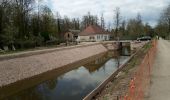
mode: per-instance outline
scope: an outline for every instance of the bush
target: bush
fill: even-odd
[[[46,42],[47,47],[49,45],[59,45],[61,43],[65,43],[67,41],[59,39],[58,39],[56,40],[50,40]]]
[[[35,42],[36,46],[40,46],[44,45],[44,38],[41,36],[36,36],[38,37],[34,37]]]
[[[122,40],[136,40],[137,38],[137,36],[131,35],[125,35],[127,36],[123,36],[119,39]]]
[[[41,36],[45,39],[43,40],[46,41],[50,40],[49,33],[44,33],[46,32],[42,33],[41,32]]]
[[[30,40],[17,40],[14,45],[16,45],[14,46],[18,49],[22,49],[35,48],[36,46],[36,41]]]

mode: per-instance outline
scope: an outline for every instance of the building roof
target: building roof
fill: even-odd
[[[77,30],[69,29],[70,32],[79,33],[80,33],[80,30]]]
[[[80,30],[73,30],[69,29],[69,32],[73,33],[75,36],[79,36],[78,35],[80,32]]]
[[[110,34],[110,33],[105,31],[105,30],[98,26],[92,25],[89,26],[78,35],[82,36],[86,36],[100,34]]]

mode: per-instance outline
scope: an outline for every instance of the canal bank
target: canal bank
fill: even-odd
[[[92,81],[93,84],[95,83],[95,85],[90,85],[90,86],[91,87],[87,86],[88,87],[80,86],[85,88],[88,90],[81,90],[81,88],[77,89],[83,91],[84,91],[82,95],[78,95],[79,99],[84,97],[94,89],[101,83],[109,76],[116,71],[118,67],[115,67],[123,63],[129,58],[127,55],[128,51],[130,48],[126,49],[128,48],[122,49],[119,53],[115,53],[118,51],[107,53],[107,57],[103,57],[108,50],[102,45],[98,43],[94,43],[96,44],[88,44],[85,46],[80,46],[76,47],[66,48],[63,50],[55,50],[55,51],[37,54],[21,57],[16,57],[16,59],[27,59],[27,57],[33,58],[35,61],[34,57],[41,55],[41,58],[43,58],[45,64],[47,61],[47,66],[49,64],[48,61],[52,59],[54,65],[52,66],[58,66],[58,61],[57,63],[56,57],[61,57],[56,55],[56,52],[71,51],[73,52],[69,53],[71,55],[77,51],[81,52],[81,54],[83,54],[85,58],[79,59],[76,60],[78,61],[72,62],[61,67],[55,68],[42,73],[43,74],[34,75],[34,77],[26,78],[19,81],[15,82],[15,84],[8,85],[4,87],[0,88],[0,99],[8,97],[11,98],[12,96],[12,100],[16,97],[20,97],[21,94],[23,99],[23,94],[25,99],[25,95],[24,94],[28,95],[29,97],[26,96],[26,98],[33,97],[30,95],[34,95],[32,93],[35,89],[39,91],[40,87],[44,86],[44,82],[49,84],[53,86],[53,83],[56,83],[49,80],[53,79],[52,80],[56,79],[55,77],[59,77],[62,79],[64,75],[70,71],[75,70],[79,72],[85,71],[87,75],[82,75],[85,76],[79,79],[83,79],[91,77],[90,79],[95,80],[95,81]],[[93,75],[99,75],[95,73],[101,73],[100,70],[105,75],[101,75],[102,79],[94,77]],[[94,61],[93,60],[93,64],[87,64],[93,59],[99,59]],[[91,80],[89,81],[86,80],[84,83],[91,83]],[[16,60],[11,58],[6,61],[11,61]],[[75,72],[73,76],[81,76],[76,73]],[[55,100],[56,95],[55,94],[51,100]],[[71,60],[74,60],[75,57],[79,57],[74,55]],[[103,62],[101,64],[97,65],[95,64],[99,62]],[[47,94],[51,97],[52,95],[47,92]],[[67,56],[63,59],[68,59],[68,54]],[[62,85],[57,88],[64,87],[66,87]],[[96,79],[101,79],[99,80],[98,80],[96,85],[96,80]],[[1,63],[7,60],[3,60],[2,59]],[[10,69],[7,70],[12,70],[12,68],[6,67]],[[105,71],[108,67],[109,69],[110,70],[106,71]],[[45,96],[46,97],[44,93],[41,97]],[[77,97],[78,96],[72,96],[69,98],[73,97]],[[68,84],[66,86],[72,87]],[[45,58],[42,57],[46,54]],[[65,54],[61,53],[59,54],[63,55]],[[98,58],[106,59],[102,60]],[[83,82],[81,81],[77,83],[81,83]],[[32,72],[37,71],[36,69]],[[25,73],[23,72],[19,71],[21,72],[19,73]],[[35,88],[32,90],[33,86]],[[63,94],[58,93],[58,94],[63,95]],[[40,100],[45,100],[41,98]],[[84,53],[88,53],[88,55],[86,54]],[[108,63],[112,63],[108,65]],[[41,66],[38,70],[40,70]],[[57,79],[57,81],[57,83],[59,79]],[[69,83],[71,82],[67,82],[65,83]],[[53,92],[51,93],[55,93],[57,92]],[[33,99],[35,98],[31,98],[29,99]],[[55,64],[54,62],[55,59]],[[119,61],[121,62],[116,62]],[[79,67],[82,66],[84,67]],[[74,78],[73,79],[75,82]],[[67,89],[70,90],[72,89]],[[11,99],[6,99],[9,100]]]
[[[94,89],[101,83],[109,76],[118,69],[118,66],[124,63],[129,57],[130,56],[121,56],[127,54],[127,50],[123,50],[126,52],[120,51],[112,51],[103,53],[95,56],[91,58],[91,57],[87,59],[73,65],[68,66],[65,68],[61,70],[56,70],[42,75],[44,75],[43,77],[39,77],[38,76],[37,81],[43,79],[44,77],[48,77],[45,80],[40,82],[32,81],[31,82],[32,78],[28,80],[25,80],[25,83],[18,84],[16,87],[16,85],[10,88],[6,87],[8,88],[0,89],[0,99],[7,100],[12,100],[17,98],[17,100],[21,100],[25,99],[30,100],[69,100],[80,100],[82,99],[89,93]],[[130,52],[129,48],[127,48],[128,50],[130,54]],[[66,69],[69,68],[72,67],[71,69]],[[121,54],[124,53],[126,53],[125,54]]]
[[[79,61],[71,64],[69,64],[58,69],[57,69],[43,73],[44,74],[37,75],[33,77],[21,80],[9,85],[1,87],[0,90],[0,99],[4,100],[4,98],[9,97],[12,95],[19,93],[17,92],[22,92],[23,90],[28,89],[35,86],[39,84],[41,84],[47,81],[49,81],[55,79],[56,79],[56,77],[62,76],[64,74],[72,70],[75,70],[81,66],[87,64],[87,63],[92,61],[105,55],[107,53],[106,52],[96,55],[93,56]]]
[[[141,47],[143,48],[138,49],[138,50],[134,56],[124,67],[124,68],[121,69],[116,76],[111,78],[107,83],[99,92],[98,90],[98,94],[96,94],[93,98],[93,100],[118,100],[124,96],[126,96],[129,91],[129,84],[131,80],[131,78],[133,78],[137,71],[139,67],[139,66],[143,60],[145,56],[148,52],[148,51],[151,47],[151,43],[147,43],[146,41],[146,44]],[[89,98],[88,100],[90,100]]]
[[[32,53],[25,54],[8,56],[4,57],[0,57],[4,59],[0,61],[0,87],[8,85],[12,83],[38,75],[56,69],[61,68],[66,65],[74,63],[92,56],[97,55],[108,51],[107,50],[102,44],[98,44],[91,44],[80,46],[73,47],[61,49],[61,50],[50,51],[50,52],[43,51],[43,54],[42,51],[35,54],[31,52]],[[7,60],[4,60],[5,59]]]

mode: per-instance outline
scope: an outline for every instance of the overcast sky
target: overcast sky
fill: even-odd
[[[156,25],[156,23],[159,17],[162,10],[170,4],[170,0],[44,0],[43,2],[49,6],[53,11],[54,12],[58,11],[62,16],[66,15],[72,18],[74,17],[78,18],[76,17],[82,18],[82,16],[86,14],[87,14],[90,10],[91,14],[102,16],[101,15],[103,12],[105,19],[108,24],[109,22],[112,24],[113,24],[113,20],[114,10],[116,7],[120,7],[121,13],[122,18],[126,20],[130,18],[135,18],[139,12],[142,16],[142,18],[144,22],[149,22],[152,26]]]

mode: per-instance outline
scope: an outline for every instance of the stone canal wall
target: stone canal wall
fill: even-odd
[[[4,56],[0,56],[0,87],[8,85],[16,82],[20,80],[26,79],[34,76],[39,75],[52,70],[60,68],[69,64],[71,64],[87,58],[101,53],[107,52],[107,50],[102,44],[96,43],[98,44],[88,44],[80,46],[69,47],[65,48],[50,50],[37,51],[26,53],[16,54]]]

